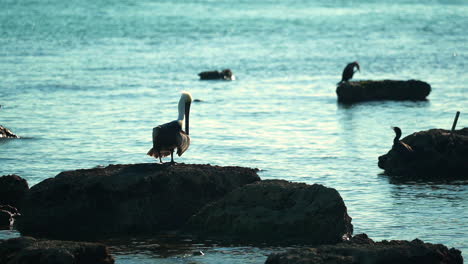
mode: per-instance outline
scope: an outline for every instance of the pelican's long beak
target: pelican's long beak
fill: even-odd
[[[190,110],[191,102],[187,102],[185,106],[185,131],[188,136],[189,134],[189,120]]]

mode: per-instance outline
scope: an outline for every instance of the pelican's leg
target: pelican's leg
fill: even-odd
[[[172,150],[171,153],[171,164],[174,164],[175,163],[173,157],[174,150]]]
[[[158,154],[159,158],[161,164],[162,162],[161,155],[160,151],[158,151]]]

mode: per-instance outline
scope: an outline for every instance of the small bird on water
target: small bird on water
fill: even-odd
[[[189,117],[192,98],[191,94],[183,91],[178,104],[178,110],[179,114],[177,120],[154,127],[152,135],[153,139],[153,147],[148,151],[147,155],[158,158],[162,164],[162,158],[171,155],[171,164],[174,164],[173,153],[176,148],[178,156],[181,156],[188,148],[190,144],[189,129]],[[185,120],[185,131],[182,130],[184,118]]]
[[[413,152],[413,151],[412,147],[405,143],[400,140],[402,133],[401,129],[398,127],[392,127],[396,135],[395,136],[393,144],[392,149],[397,151],[401,153],[409,153]]]
[[[360,71],[360,66],[358,62],[356,61],[353,62],[348,64],[347,65],[344,69],[342,75],[342,79],[338,84],[338,85],[344,82],[348,82],[353,76],[356,71]],[[355,71],[354,69],[356,66],[357,70]]]

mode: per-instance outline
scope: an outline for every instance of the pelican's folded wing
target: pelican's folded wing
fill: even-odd
[[[190,145],[190,137],[185,132],[181,131],[180,133],[180,137],[178,137],[177,148],[177,152],[178,156],[180,156],[187,150]]]

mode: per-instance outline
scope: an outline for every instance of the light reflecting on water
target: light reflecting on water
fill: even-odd
[[[384,2],[364,1],[357,3],[298,1],[271,2],[267,1],[168,2],[164,1],[91,1],[61,2],[53,0],[46,2],[3,1],[0,11],[0,105],[0,123],[24,138],[17,140],[0,140],[0,175],[17,173],[33,185],[62,171],[110,164],[152,162],[145,154],[151,146],[151,131],[154,126],[177,118],[177,103],[181,90],[189,90],[199,101],[192,104],[191,125],[192,145],[182,157],[175,157],[178,162],[244,166],[260,168],[260,177],[321,184],[338,189],[345,201],[357,233],[364,232],[374,239],[421,239],[467,250],[468,216],[468,188],[466,183],[393,183],[377,166],[377,157],[389,151],[394,135],[389,126],[401,126],[404,135],[432,128],[450,128],[456,111],[462,111],[458,127],[468,126],[464,113],[468,113],[466,63],[468,55],[468,6],[462,1],[432,1],[424,4],[411,1]],[[356,74],[356,79],[419,79],[429,82],[433,89],[427,102],[373,102],[345,105],[336,103],[335,86],[346,63],[355,60],[361,63],[361,72]],[[226,263],[262,263],[268,250],[250,247],[206,248],[207,254],[202,257],[185,256],[185,253],[161,259],[156,248],[153,254],[142,253],[124,245],[113,249],[119,263],[215,263],[221,259]],[[231,68],[238,79],[232,82],[198,81],[198,71]],[[1,231],[0,238],[17,234]]]

